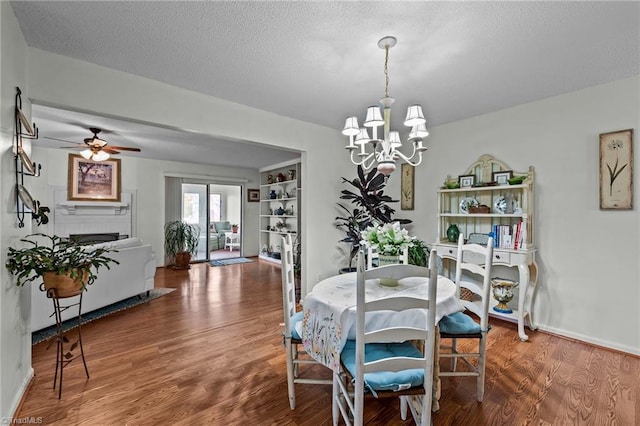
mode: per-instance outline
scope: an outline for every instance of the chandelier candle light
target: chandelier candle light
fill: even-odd
[[[398,43],[394,36],[386,36],[379,40],[378,46],[385,51],[385,62],[384,66],[385,82],[385,96],[379,101],[383,108],[382,114],[379,106],[372,106],[368,107],[363,129],[359,127],[357,117],[353,116],[346,119],[345,126],[342,133],[349,137],[349,144],[344,148],[349,150],[352,163],[356,165],[360,165],[367,171],[377,164],[377,170],[386,176],[390,175],[396,168],[396,159],[399,158],[410,165],[417,166],[422,162],[422,154],[427,148],[423,146],[423,139],[429,135],[421,105],[409,105],[404,124],[411,129],[408,139],[413,145],[413,152],[409,157],[398,150],[403,145],[398,131],[390,131],[390,120],[391,106],[396,99],[389,96],[389,77],[388,68],[389,50]],[[383,126],[383,139],[378,139],[378,126]],[[372,138],[369,138],[368,127],[372,128]]]

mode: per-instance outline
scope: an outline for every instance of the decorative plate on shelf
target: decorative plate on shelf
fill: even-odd
[[[505,197],[504,196],[500,196],[495,200],[494,205],[494,211],[501,214],[505,214],[507,209],[507,201]]]
[[[479,205],[479,204],[478,200],[472,197],[466,197],[461,200],[459,206],[460,213],[467,214],[469,213],[469,207],[474,206],[474,207]]]

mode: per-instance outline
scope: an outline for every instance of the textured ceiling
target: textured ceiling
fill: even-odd
[[[389,52],[390,95],[397,99],[392,116],[393,127],[400,128],[406,106],[417,102],[423,106],[429,127],[639,74],[640,70],[640,2],[201,2],[88,2],[11,2],[28,45],[146,77],[213,96],[337,129],[342,127],[346,116],[357,114],[362,121],[366,107],[384,95],[384,52],[377,47],[378,38],[389,34],[398,37],[398,45]],[[142,139],[138,146],[150,154]],[[64,129],[58,128],[55,135],[62,138]]]

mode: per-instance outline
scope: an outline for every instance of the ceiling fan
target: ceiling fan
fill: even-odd
[[[86,159],[96,161],[104,161],[110,158],[110,154],[118,154],[122,151],[140,152],[140,148],[135,148],[120,146],[109,145],[106,140],[100,138],[98,134],[102,132],[102,129],[94,127],[88,128],[93,134],[93,136],[84,139],[84,144],[80,143],[77,143],[78,147],[63,147],[66,148],[70,148],[81,149],[80,155]]]

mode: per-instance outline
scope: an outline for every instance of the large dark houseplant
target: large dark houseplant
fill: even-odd
[[[386,185],[386,176],[373,169],[366,173],[361,166],[357,166],[357,178],[350,180],[343,177],[343,182],[353,187],[356,191],[346,189],[341,191],[340,199],[349,200],[352,205],[352,209],[340,203],[336,204],[341,211],[341,216],[336,217],[336,226],[347,234],[339,242],[350,243],[349,258],[349,270],[353,270],[353,260],[360,247],[361,232],[374,223],[381,224],[395,222],[406,224],[413,222],[407,219],[392,219],[395,210],[387,204],[399,202],[384,194],[383,190]]]
[[[192,224],[182,221],[172,221],[165,224],[165,251],[168,256],[175,258],[174,269],[190,269],[191,256],[196,255],[200,231],[199,225]]]
[[[107,256],[107,253],[117,251],[106,246],[88,246],[65,240],[60,237],[39,233],[29,235],[19,241],[27,245],[23,248],[15,248],[9,247],[7,257],[6,268],[16,276],[16,285],[20,286],[40,278],[44,281],[45,290],[62,282],[73,286],[68,290],[59,288],[56,292],[56,296],[63,297],[77,294],[93,283],[96,279],[99,268],[104,267],[110,270],[110,264],[119,262]]]

